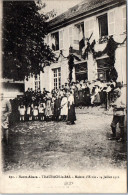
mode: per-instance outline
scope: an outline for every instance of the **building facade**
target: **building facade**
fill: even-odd
[[[4,98],[9,99],[7,100],[13,99],[17,97],[19,94],[19,96],[24,94],[24,89],[25,91],[24,86],[24,81],[15,81],[12,79],[1,79],[1,89],[2,87],[1,94],[2,94]]]
[[[41,72],[40,75],[34,76],[30,76],[28,80],[29,81],[25,80],[25,92],[29,88],[35,89],[40,88],[42,92],[43,88],[49,91],[55,88],[59,88],[63,85],[69,81],[69,69],[68,60],[67,56],[69,56],[69,48],[72,47],[75,54],[80,60],[75,60],[72,75],[73,81],[82,80],[87,80],[92,81],[97,79],[108,81],[108,74],[110,67],[109,61],[109,57],[106,53],[99,57],[94,58],[92,52],[88,52],[88,58],[81,58],[86,49],[89,41],[90,45],[95,39],[95,44],[94,48],[96,52],[104,50],[107,44],[107,40],[111,35],[116,43],[123,43],[118,45],[115,51],[115,61],[114,66],[118,74],[117,81],[126,84],[126,24],[126,0],[85,0],[84,2],[77,5],[71,8],[66,12],[55,18],[49,22],[49,33],[46,38],[46,43],[51,47],[55,54],[58,59],[56,63],[52,63],[51,65],[44,68],[44,73]]]

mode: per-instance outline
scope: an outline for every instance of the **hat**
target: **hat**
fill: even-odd
[[[121,90],[118,88],[117,88],[113,91],[116,92],[117,96],[121,96]]]
[[[123,84],[121,82],[117,82],[116,86],[119,87],[123,87]]]

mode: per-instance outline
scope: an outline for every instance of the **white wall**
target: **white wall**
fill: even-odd
[[[40,74],[41,82],[41,91],[43,91],[43,88],[46,88],[46,90],[50,91],[50,86],[51,88],[50,84],[51,76],[50,67],[48,66],[44,68],[44,73],[42,73]]]
[[[57,68],[61,68],[61,85],[63,85],[67,82],[68,82],[69,71],[68,68],[68,60],[62,60],[61,62],[61,58],[58,63],[54,63],[50,65],[52,66],[49,66],[47,69],[47,66],[44,70],[44,73],[42,73],[42,83],[44,84],[42,84],[46,89],[47,90],[51,91],[54,87],[54,82],[53,69]]]
[[[90,41],[91,43],[95,38],[96,42],[95,49],[97,51],[102,51],[106,47],[106,43],[100,44],[99,43],[99,31],[98,20],[98,16],[103,14],[106,13],[108,14],[108,29],[109,35],[112,31],[111,26],[114,30],[114,35],[113,33],[114,39],[114,40],[120,43],[123,41],[126,36],[125,32],[123,32],[123,7],[126,7],[126,5],[122,5],[122,6],[111,9],[102,13],[97,14],[97,15],[86,18],[80,22],[84,21],[85,28],[86,30],[86,22],[92,20],[94,22],[92,30],[90,33],[93,32],[93,35]],[[68,82],[69,73],[68,66],[68,60],[60,58],[58,63],[54,63],[50,65],[52,66],[46,67],[44,69],[44,73],[41,73],[41,89],[42,91],[44,87],[45,88],[50,91],[52,90],[54,86],[53,79],[53,69],[61,67],[61,82],[62,86],[65,82]],[[126,45],[124,44],[123,46],[119,47],[116,51],[115,57],[116,57],[115,67],[118,73],[118,81],[122,81],[126,84]],[[60,29],[57,31],[63,31],[63,48],[60,48],[63,50],[63,54],[66,58],[69,54],[70,41],[69,36],[69,28],[72,27],[72,31],[76,30],[73,27],[75,23]],[[97,78],[97,75],[96,71],[97,69],[96,64],[91,55],[89,55],[88,64],[88,78],[89,80],[93,80]],[[25,83],[25,91],[29,87],[34,89],[34,81],[31,77],[28,82],[26,80]],[[111,13],[113,13],[114,21],[113,25],[111,25]],[[75,81],[75,69],[73,69],[73,81]],[[60,55],[59,54],[59,51],[55,52],[56,56]],[[50,37],[50,33],[49,36],[49,44],[51,45],[50,41],[51,41]],[[72,35],[73,39],[74,35]]]
[[[88,56],[88,63],[87,61],[88,69],[88,79],[89,81],[93,81],[93,80],[97,79],[97,64],[95,60],[94,61],[93,56],[94,55],[90,54]]]
[[[126,47],[124,46],[120,46],[116,51],[115,56],[115,60],[116,58],[115,63],[115,67],[118,73],[118,77],[117,81],[120,82],[124,82],[122,83],[126,84]]]
[[[35,84],[34,80],[35,82],[34,76],[31,76],[28,78],[28,82],[26,79],[24,80],[25,86],[25,91],[29,90],[27,89],[29,88],[33,88],[31,89],[35,90]]]
[[[2,86],[1,93],[3,94],[4,98],[9,99],[7,100],[13,99],[17,97],[17,95],[23,95],[24,93],[24,89],[23,85],[25,84],[22,84],[22,88],[21,90],[21,85],[20,83],[18,88],[18,84],[10,83],[9,82],[7,86],[3,84]]]

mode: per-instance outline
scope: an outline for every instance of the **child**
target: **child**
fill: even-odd
[[[34,120],[38,120],[38,105],[36,103],[33,107],[33,116]]]
[[[51,102],[51,98],[47,96],[46,103],[45,115],[48,122],[49,121],[52,119],[53,112],[52,114]]]
[[[64,91],[63,96],[61,102],[61,111],[60,116],[61,114],[61,119],[62,121],[66,121],[68,112],[68,100],[65,92]]]
[[[24,121],[25,119],[25,113],[26,109],[24,103],[23,105],[23,101],[19,106],[18,108],[20,116],[20,121]]]
[[[39,119],[42,121],[44,121],[44,117],[45,109],[45,103],[41,102],[40,102],[38,107],[39,113]]]
[[[32,109],[31,104],[28,104],[26,114],[27,114],[27,118],[29,121],[32,120]]]

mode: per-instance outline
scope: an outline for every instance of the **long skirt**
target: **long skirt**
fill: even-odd
[[[47,100],[46,104],[45,115],[47,117],[51,117],[53,115],[52,110],[51,104],[51,100]]]
[[[74,94],[74,98],[75,106],[78,106],[79,102],[79,98],[78,91],[75,91]]]
[[[83,91],[81,90],[78,92],[79,96],[79,105],[83,105]]]
[[[94,98],[94,103],[96,104],[100,104],[100,102],[101,102],[99,93],[97,93]]]
[[[70,109],[68,109],[68,121],[73,122],[76,120],[75,108],[74,104],[70,106]]]
[[[59,119],[61,108],[60,110],[61,103],[61,99],[60,98],[55,100],[54,109],[54,116],[57,121]]]

